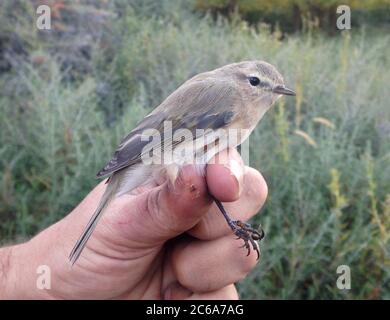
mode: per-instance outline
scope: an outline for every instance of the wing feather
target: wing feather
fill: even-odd
[[[97,177],[101,177],[109,175],[124,168],[135,164],[141,161],[143,149],[151,141],[143,141],[142,134],[146,129],[156,129],[161,139],[157,139],[161,144],[153,147],[162,148],[173,137],[164,137],[164,121],[171,121],[172,125],[172,131],[185,128],[190,130],[194,135],[196,129],[214,129],[223,128],[234,120],[236,114],[234,110],[241,107],[240,103],[241,101],[237,89],[232,86],[231,82],[223,81],[217,81],[214,79],[207,79],[198,81],[188,81],[179,88],[173,93],[158,107],[141,121],[122,141],[115,153],[113,157],[102,170],[98,172]]]

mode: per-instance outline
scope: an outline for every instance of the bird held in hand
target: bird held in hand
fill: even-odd
[[[246,139],[265,113],[281,95],[296,95],[293,91],[285,86],[282,75],[271,65],[262,61],[246,61],[227,65],[195,76],[184,83],[138,124],[122,141],[111,160],[96,176],[108,178],[106,190],[97,208],[74,247],[69,257],[72,264],[76,262],[97,224],[99,219],[111,200],[147,183],[154,178],[164,176],[174,183],[182,166],[189,164],[195,164],[200,173],[204,175],[207,163],[220,151],[229,147],[236,147]],[[263,238],[265,232],[253,228],[248,224],[238,220],[232,220],[219,200],[213,198],[233,232],[238,238],[244,240],[244,246],[250,254],[250,244],[259,256],[257,241]]]

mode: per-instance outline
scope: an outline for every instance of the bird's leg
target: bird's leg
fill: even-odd
[[[226,220],[229,226],[233,231],[233,232],[237,237],[237,239],[241,239],[244,241],[244,245],[241,247],[245,247],[248,251],[248,256],[251,250],[250,245],[252,246],[253,250],[255,250],[257,254],[257,259],[259,259],[259,250],[257,242],[263,239],[265,234],[261,227],[257,230],[253,228],[250,224],[243,222],[239,220],[232,220],[226,211],[224,207],[220,201],[213,197],[213,199]]]

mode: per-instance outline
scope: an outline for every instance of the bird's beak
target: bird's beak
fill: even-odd
[[[276,85],[272,90],[273,94],[274,93],[285,95],[294,96],[296,95],[294,91],[282,85]]]

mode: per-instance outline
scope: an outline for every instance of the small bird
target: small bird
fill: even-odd
[[[184,83],[149,114],[123,139],[112,158],[102,170],[98,172],[97,177],[108,177],[106,189],[97,208],[71,252],[69,258],[72,265],[76,262],[106,208],[112,200],[141,186],[158,176],[163,176],[174,183],[182,166],[197,158],[196,167],[203,175],[208,161],[225,148],[238,146],[246,139],[266,112],[281,95],[295,96],[295,92],[285,86],[283,78],[273,65],[262,61],[245,61],[237,63],[229,64],[211,71],[198,74]],[[259,254],[257,242],[265,236],[263,231],[252,228],[250,224],[231,219],[221,202],[213,197],[213,199],[237,238],[244,240],[244,246],[250,254],[250,246]],[[186,130],[186,139],[176,139],[172,136],[181,130]],[[223,133],[227,131],[240,132],[234,140],[228,135]],[[170,125],[173,134],[167,134],[166,124]],[[150,162],[151,151],[158,159]],[[169,161],[164,161],[168,153],[172,153]],[[149,132],[147,136],[151,137],[152,142],[145,138],[145,132]]]

